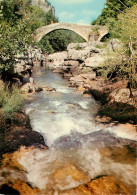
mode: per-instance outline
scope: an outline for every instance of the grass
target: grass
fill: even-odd
[[[21,107],[23,102],[23,98],[21,94],[20,93],[19,89],[15,86],[13,86],[10,90],[7,85],[6,87],[4,84],[0,86],[0,108],[1,108],[5,118],[8,119],[8,118],[12,118],[13,114],[18,111],[19,111]]]

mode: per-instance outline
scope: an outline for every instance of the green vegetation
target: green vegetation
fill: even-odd
[[[118,16],[118,14],[123,13],[126,8],[129,8],[133,6],[136,2],[136,0],[106,0],[105,8],[103,9],[101,14],[96,20],[92,22],[93,25],[97,24],[100,25],[104,25],[110,23],[112,23],[117,20]]]
[[[129,84],[130,92],[131,92],[130,96],[132,96],[132,93],[131,88],[136,88],[137,86],[137,21],[137,17],[136,13],[137,9],[137,4],[136,4],[130,8],[128,8],[126,9],[124,15],[123,13],[119,15],[118,16],[118,21],[116,22],[112,31],[113,34],[117,34],[117,37],[121,40],[123,44],[123,48],[114,52],[110,52],[112,53],[108,55],[110,56],[107,60],[106,66],[107,65],[108,65],[110,70],[111,67],[113,71],[114,69],[120,77],[125,78],[129,80]]]
[[[91,24],[107,25],[109,29],[109,37],[105,41],[104,45],[107,45],[110,40],[112,44],[117,45],[115,49],[112,45],[112,49],[106,49],[107,53],[106,60],[103,67],[97,70],[97,75],[102,76],[106,78],[106,80],[111,79],[115,77],[119,77],[119,78],[128,80],[128,87],[130,91],[130,95],[129,99],[133,97],[132,89],[137,87],[137,4],[135,0],[122,0],[124,1],[119,0],[113,1],[115,0],[106,0],[106,6],[103,10],[100,16]],[[114,120],[121,122],[131,122],[137,125],[137,109],[130,105],[115,102],[110,104],[108,101],[110,97],[106,94],[102,94],[102,95],[98,92],[92,89],[92,93],[95,99],[100,101],[102,106],[100,107],[99,112],[100,115],[105,115],[110,117]],[[117,40],[113,39],[111,38],[116,38]]]
[[[106,19],[108,18],[107,23],[109,27],[110,38],[112,39],[114,37],[118,39],[120,43],[118,43],[120,47],[116,49],[107,51],[108,53],[104,66],[102,69],[98,70],[98,73],[105,77],[106,78],[110,79],[116,76],[127,79],[129,81],[128,85],[130,92],[130,97],[134,96],[133,95],[132,92],[132,88],[136,88],[137,86],[137,13],[137,4],[135,3],[133,4],[134,1],[132,1],[132,7],[126,9],[124,5],[124,10],[122,13],[118,14],[120,12],[116,12],[115,15],[111,15],[113,16],[113,23],[112,25],[112,20],[110,21],[107,15],[105,15]]]
[[[21,53],[25,53],[26,50],[28,45],[32,42],[31,37],[32,30],[29,24],[30,22],[29,14],[30,14],[31,7],[28,6],[27,1],[11,0],[3,0],[0,4],[0,8],[1,12],[0,17],[0,75],[6,74],[5,73],[5,72],[9,73],[13,73],[13,68],[15,64],[15,58],[16,54]]]
[[[75,47],[76,50],[81,50],[81,48],[79,44],[79,42]]]
[[[1,108],[3,113],[6,119],[7,118],[12,118],[13,114],[18,111],[19,111],[21,107],[23,102],[23,98],[21,94],[20,93],[19,89],[15,86],[14,86],[10,89],[9,90],[7,86],[6,88],[6,84],[5,86],[4,84],[0,86],[0,108]]]

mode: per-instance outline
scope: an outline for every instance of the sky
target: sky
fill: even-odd
[[[89,24],[100,15],[101,11],[104,7],[106,0],[49,0],[50,4],[55,7],[55,14],[59,19],[60,22],[66,22],[82,24]]]

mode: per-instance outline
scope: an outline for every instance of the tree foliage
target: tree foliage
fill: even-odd
[[[130,96],[132,96],[132,93],[131,88],[136,88],[137,86],[137,4],[136,4],[130,8],[125,9],[124,13],[122,13],[117,16],[119,18],[118,19],[114,24],[113,29],[111,30],[114,35],[118,35],[116,36],[122,41],[123,45],[123,51],[118,51],[111,53],[111,56],[109,53],[110,58],[109,56],[107,60],[107,65],[113,69],[115,69],[119,75],[119,76],[124,77],[129,81]]]
[[[0,16],[0,74],[1,74],[6,71],[11,73],[15,64],[15,58],[16,54],[23,52],[27,51],[26,50],[27,45],[29,45],[31,41],[31,33],[32,33],[31,29],[29,25],[29,21],[28,14],[30,10],[30,7],[28,7],[27,1],[15,0],[3,0],[0,4],[1,15]]]
[[[116,20],[118,15],[119,14],[123,12],[126,8],[129,8],[133,6],[136,2],[136,0],[106,0],[105,8],[103,9],[101,14],[96,20],[92,22],[93,26],[94,24],[103,25],[104,25],[110,22],[111,21]]]

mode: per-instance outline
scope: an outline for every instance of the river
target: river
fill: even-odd
[[[134,185],[136,180],[135,172],[136,164],[134,153],[127,150],[121,143],[122,138],[121,137],[133,139],[134,135],[126,133],[122,130],[118,132],[117,129],[110,124],[104,125],[95,123],[95,117],[97,112],[98,106],[93,97],[83,97],[83,95],[74,88],[69,87],[69,82],[58,75],[50,71],[46,71],[39,69],[35,72],[34,77],[35,83],[42,87],[49,86],[55,88],[57,91],[44,91],[31,96],[31,100],[27,99],[25,106],[26,112],[29,116],[31,120],[32,129],[43,135],[46,145],[50,148],[47,150],[34,149],[29,155],[23,156],[20,160],[20,164],[26,169],[27,179],[32,185],[41,189],[47,189],[47,195],[49,188],[54,188],[54,190],[63,190],[75,187],[86,181],[84,179],[75,181],[73,178],[68,176],[66,182],[63,183],[59,181],[54,182],[54,186],[51,175],[57,170],[69,165],[76,167],[89,177],[91,179],[101,175],[113,175],[125,183],[130,185]]]

